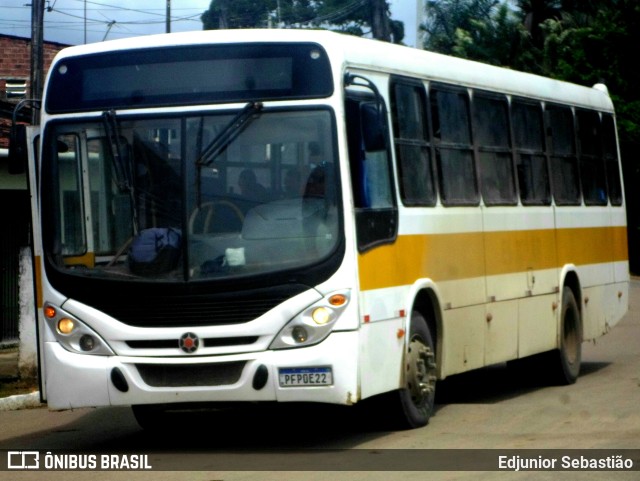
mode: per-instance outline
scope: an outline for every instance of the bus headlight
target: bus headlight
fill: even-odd
[[[314,322],[319,325],[323,325],[331,322],[332,315],[332,311],[325,307],[319,307],[314,309],[311,316]]]
[[[83,322],[56,306],[46,303],[43,309],[44,316],[56,339],[64,348],[72,352],[96,355],[114,355],[114,353],[104,340],[94,331]]]
[[[342,291],[327,296],[307,308],[290,321],[278,334],[270,346],[270,349],[282,349],[308,346],[319,343],[329,335],[335,323],[348,304],[349,300],[348,292]]]

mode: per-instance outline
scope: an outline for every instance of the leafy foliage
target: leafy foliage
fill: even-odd
[[[424,47],[430,50],[588,85],[605,81],[616,104],[621,140],[640,144],[640,99],[636,86],[640,84],[640,72],[635,67],[635,46],[640,44],[640,3],[636,0],[426,0],[426,21],[421,27],[425,35]],[[404,37],[404,24],[390,18],[389,3],[385,0],[211,0],[209,9],[202,14],[204,29],[273,27],[292,28],[324,28],[360,36],[368,36],[401,43]]]
[[[427,20],[422,27],[426,34],[425,48],[443,53],[540,74],[585,85],[603,82],[608,86],[616,107],[621,140],[640,144],[640,98],[635,87],[640,84],[640,73],[635,67],[635,51],[631,46],[640,45],[640,3],[634,0],[520,0],[513,2],[505,0],[428,0],[426,6]]]
[[[324,28],[359,36],[372,36],[379,39],[401,43],[404,37],[404,23],[390,19],[389,3],[384,0],[232,0],[212,0],[208,10],[201,16],[204,29],[237,28],[261,28],[270,27],[293,28]]]

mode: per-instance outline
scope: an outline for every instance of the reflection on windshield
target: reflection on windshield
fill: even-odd
[[[225,147],[202,162],[203,154],[234,121],[235,114],[199,116],[184,118],[129,120],[119,117],[91,124],[57,125],[54,136],[57,146],[44,166],[51,170],[55,185],[51,188],[48,219],[52,220],[46,239],[47,256],[61,269],[83,275],[153,280],[192,280],[255,275],[305,267],[325,258],[334,250],[339,239],[338,192],[331,129],[331,114],[324,110],[263,113],[235,132],[225,135]],[[129,185],[123,186],[121,171],[127,168]]]

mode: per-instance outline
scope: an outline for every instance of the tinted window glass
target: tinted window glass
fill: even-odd
[[[558,205],[575,205],[580,203],[580,186],[574,136],[573,117],[571,109],[557,106],[548,106],[546,112],[546,116],[551,148],[551,166],[553,191],[554,199]]]
[[[431,104],[435,142],[439,170],[440,190],[443,205],[473,205],[478,203],[478,196],[476,176],[471,139],[469,105],[468,93],[463,90],[446,89],[436,86],[431,90]]]
[[[602,129],[603,151],[606,170],[608,190],[610,200],[613,205],[622,205],[622,190],[621,186],[619,164],[617,150],[617,146],[614,120],[612,115],[608,114],[603,114],[602,121]]]
[[[425,93],[422,85],[412,84],[396,83],[392,88],[391,94],[396,153],[402,201],[407,205],[434,205],[436,200],[435,185],[431,160],[431,152],[428,140],[428,120],[425,108],[426,104]]]
[[[598,113],[594,111],[578,110],[576,113],[579,143],[580,147],[580,173],[585,204],[590,205],[607,205],[606,179],[605,170],[602,154],[602,142],[601,135],[600,118]]]
[[[370,121],[369,117],[363,114],[363,106],[376,103],[367,97],[362,98],[359,94],[347,98],[346,107],[348,144],[352,186],[356,211],[356,232],[358,248],[361,252],[382,243],[392,242],[395,238],[397,230],[397,209],[395,203],[391,161],[389,153],[385,147],[378,150],[366,150],[363,138],[363,131],[366,127],[365,123]]]
[[[542,107],[539,103],[531,103],[515,100],[512,104],[512,121],[514,136],[514,145],[521,202],[525,205],[542,205],[549,204],[551,200],[549,178],[544,143]]]
[[[474,133],[479,152],[479,167],[481,191],[485,204],[489,205],[502,204],[512,204],[516,201],[512,157],[510,143],[507,100],[503,97],[488,97],[476,94],[473,101]]]

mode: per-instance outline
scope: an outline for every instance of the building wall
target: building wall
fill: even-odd
[[[31,38],[26,38],[0,34],[0,71],[0,100],[6,100],[12,103],[16,103],[23,98],[30,98]],[[68,45],[52,42],[43,42],[43,64],[45,73],[50,66],[55,55]],[[11,116],[4,110],[0,119],[0,148],[8,148],[10,122]],[[15,80],[24,80],[26,87],[24,95],[18,95],[7,86],[15,85]],[[2,187],[2,178],[0,178],[0,190]]]
[[[8,172],[8,152],[11,121],[15,105],[24,98],[30,98],[31,39],[0,34],[0,198],[1,202],[0,215],[0,275],[0,345],[20,342],[20,374],[24,377],[34,377],[36,370],[35,318],[33,314],[34,297],[30,263],[29,235],[30,225],[29,195],[27,189],[26,175],[13,175]],[[55,55],[67,45],[49,42],[43,44],[43,65],[46,73]],[[24,115],[22,120],[29,119],[31,115]]]

